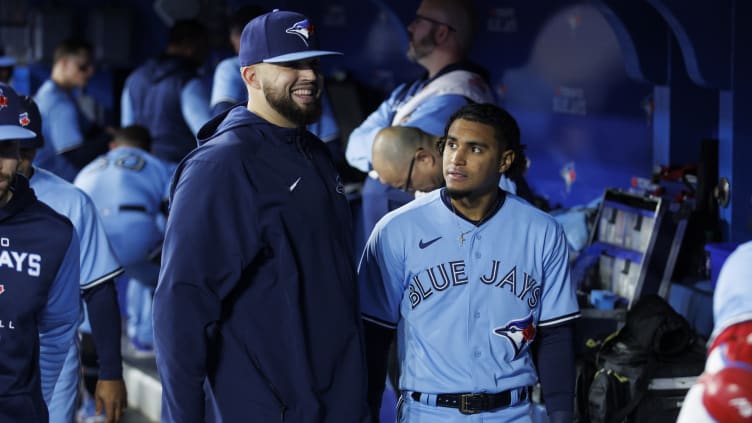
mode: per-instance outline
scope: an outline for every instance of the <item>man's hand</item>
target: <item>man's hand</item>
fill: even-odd
[[[95,392],[96,410],[96,414],[101,415],[104,411],[106,419],[106,423],[119,423],[123,413],[127,406],[127,393],[125,385],[122,380],[98,380]]]

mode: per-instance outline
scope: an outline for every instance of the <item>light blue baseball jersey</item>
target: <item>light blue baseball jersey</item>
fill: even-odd
[[[91,124],[80,111],[73,95],[56,84],[51,80],[47,80],[41,86],[34,97],[42,116],[42,130],[45,140],[44,146],[37,151],[34,164],[48,170],[66,180],[71,181],[75,177],[77,170],[72,164],[59,155],[75,149],[81,146],[84,141],[84,134],[89,128]]]
[[[81,265],[80,276],[80,283],[81,289],[87,289],[120,275],[123,271],[113,252],[101,221],[98,219],[96,209],[90,198],[72,184],[44,169],[34,167],[34,173],[31,178],[30,185],[40,200],[71,220],[76,230],[80,243],[80,261]]]
[[[166,196],[172,172],[161,160],[141,149],[130,147],[118,147],[95,160],[83,168],[75,180],[75,184],[92,198],[117,257],[130,275],[137,278],[149,255],[163,240],[164,222],[161,205]]]
[[[496,392],[535,384],[538,378],[529,349],[538,327],[558,325],[579,317],[575,291],[570,281],[566,238],[560,225],[552,218],[518,197],[507,194],[502,206],[494,215],[478,227],[456,215],[442,199],[444,188],[432,192],[386,215],[377,225],[369,239],[359,267],[359,280],[363,318],[388,328],[397,328],[398,355],[401,363],[400,390],[429,393],[476,392]]]
[[[124,271],[113,254],[102,224],[99,220],[94,205],[87,195],[70,183],[46,170],[36,167],[29,183],[38,198],[57,212],[65,216],[72,222],[80,242],[80,273],[79,282],[81,290],[88,289],[114,278]],[[51,423],[71,421],[75,410],[75,401],[77,393],[79,366],[77,344],[72,342],[65,360],[65,364],[55,385],[53,395],[48,401]],[[80,321],[84,331],[90,332],[85,307],[81,306]]]
[[[714,317],[715,324],[712,339],[731,325],[745,321],[752,320],[752,290],[749,289],[749,285],[752,280],[752,240],[737,247],[734,251],[726,260],[720,271],[713,299]]]

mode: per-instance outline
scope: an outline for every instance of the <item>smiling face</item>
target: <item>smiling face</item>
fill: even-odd
[[[261,87],[268,103],[275,111],[294,126],[306,125],[316,121],[321,117],[322,108],[320,100],[323,77],[320,72],[318,58],[300,61],[278,64],[263,64],[260,70]]]
[[[502,152],[502,147],[496,138],[494,128],[490,125],[460,118],[454,121],[448,129],[443,154],[443,172],[446,183],[447,192],[453,199],[468,198],[473,199],[494,192],[497,188],[501,174],[508,169],[514,159],[514,152],[506,149]]]

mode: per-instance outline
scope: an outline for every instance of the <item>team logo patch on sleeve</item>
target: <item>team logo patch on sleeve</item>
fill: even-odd
[[[19,122],[21,126],[28,126],[30,123],[31,122],[27,112],[26,112],[19,114]]]
[[[314,33],[314,27],[307,19],[302,21],[296,22],[292,27],[288,28],[285,32],[289,34],[293,34],[299,36],[306,46],[308,46],[308,42],[309,36]]]
[[[498,336],[504,337],[510,341],[515,351],[515,358],[517,358],[522,350],[531,342],[534,340],[537,330],[533,322],[533,313],[532,311],[524,318],[511,320],[505,325],[500,327],[494,328],[493,333]]]

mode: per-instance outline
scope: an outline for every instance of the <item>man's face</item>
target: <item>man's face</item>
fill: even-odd
[[[453,198],[474,198],[489,193],[497,188],[501,172],[507,170],[515,154],[511,150],[507,150],[502,153],[495,137],[495,132],[492,126],[477,122],[457,118],[451,125],[448,131],[443,156],[443,170],[448,194]]]
[[[319,67],[319,60],[315,58],[301,61],[278,64],[267,64],[261,76],[263,93],[271,107],[288,120],[298,125],[306,125],[317,121],[321,117],[322,109],[320,98],[323,79]]]
[[[420,5],[412,22],[407,27],[409,38],[409,44],[407,52],[407,58],[413,62],[417,63],[422,59],[431,54],[437,46],[436,39],[436,33],[441,25],[449,26],[442,17],[443,13],[429,0],[424,0]]]
[[[79,50],[78,53],[68,55],[62,58],[63,62],[65,77],[70,85],[81,88],[85,86],[94,74],[94,65],[93,60],[89,53],[85,50]]]
[[[10,189],[12,187],[16,174],[19,161],[19,145],[18,141],[0,141],[0,207],[5,206],[12,196]]]

